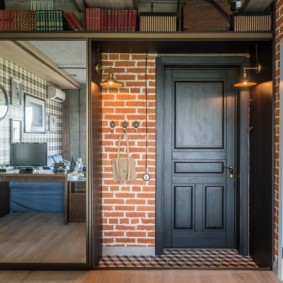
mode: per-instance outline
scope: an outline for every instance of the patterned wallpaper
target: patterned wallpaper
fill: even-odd
[[[11,119],[22,121],[22,142],[48,142],[48,155],[51,155],[62,152],[62,148],[63,140],[62,136],[63,122],[63,104],[47,99],[47,87],[49,83],[32,73],[3,58],[0,57],[0,83],[5,89],[8,95],[9,103],[9,107],[8,112],[4,119],[0,120],[0,165],[5,164],[9,164],[11,133],[10,129]],[[24,133],[24,93],[40,98],[45,100],[45,124],[46,126],[45,133]],[[22,103],[20,106],[12,105],[11,94],[11,79],[13,78],[22,84]],[[55,127],[50,128],[50,114],[55,122]]]

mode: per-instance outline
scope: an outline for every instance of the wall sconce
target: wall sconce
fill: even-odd
[[[244,67],[243,70],[243,76],[241,81],[233,85],[236,87],[240,87],[238,88],[245,87],[249,87],[257,85],[257,83],[249,80],[247,77],[247,70],[255,70],[255,71],[257,74],[260,73],[260,72],[262,68],[260,64],[259,63],[254,67]]]
[[[234,84],[235,87],[240,87],[238,88],[244,87],[248,87],[255,86],[257,83],[249,80],[247,76],[247,70],[254,70],[257,74],[261,72],[262,68],[261,64],[259,62],[258,58],[257,45],[256,48],[256,63],[255,67],[244,67],[243,70],[243,76],[241,81],[237,83]]]
[[[106,80],[100,83],[101,86],[106,87],[116,87],[114,88],[122,87],[122,83],[121,83],[116,80],[115,80],[113,72],[111,66],[109,69],[108,76]],[[102,74],[102,70],[107,68],[103,68],[100,63],[97,63],[95,66],[95,70],[97,74]]]

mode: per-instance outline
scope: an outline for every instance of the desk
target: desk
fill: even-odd
[[[13,171],[3,172],[0,172],[0,190],[4,190],[5,186],[6,188],[5,183],[10,182],[63,182],[64,184],[64,223],[67,224],[68,222],[68,194],[67,179],[67,175],[62,173],[55,173],[48,171],[45,173],[42,172],[38,173],[37,172],[33,173],[20,173],[19,174],[17,170]]]
[[[81,181],[77,180],[79,181],[68,181],[68,205],[69,209],[68,216],[68,221],[73,222],[85,222],[86,220],[86,181]]]

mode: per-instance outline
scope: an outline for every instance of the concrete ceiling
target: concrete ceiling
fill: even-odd
[[[82,84],[86,83],[86,42],[84,41],[30,41],[29,43],[39,50],[52,61],[56,64],[57,68],[65,72],[76,81]]]
[[[21,67],[30,71],[49,82],[63,89],[76,89],[80,87],[80,84],[86,83],[86,41],[0,41],[0,53],[2,57],[16,64]]]

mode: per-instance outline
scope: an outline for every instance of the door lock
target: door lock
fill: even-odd
[[[226,168],[229,172],[229,178],[233,179],[234,177],[234,167],[230,166],[226,166],[223,168]]]

